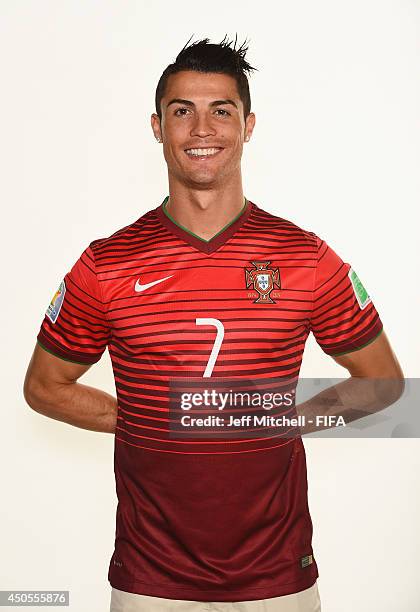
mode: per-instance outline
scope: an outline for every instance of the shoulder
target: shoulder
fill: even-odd
[[[255,230],[269,234],[282,240],[289,240],[293,242],[298,242],[304,244],[310,249],[318,250],[324,241],[315,233],[298,225],[292,221],[279,216],[260,207],[253,202],[252,220]]]
[[[99,257],[103,254],[109,254],[112,250],[119,251],[124,250],[124,247],[133,246],[134,242],[138,243],[138,241],[146,240],[151,237],[158,227],[158,220],[154,209],[146,212],[135,221],[117,230],[110,235],[105,237],[95,239],[89,244],[88,248],[95,257]]]

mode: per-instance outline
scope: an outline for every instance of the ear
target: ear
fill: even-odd
[[[151,116],[151,125],[154,135],[155,139],[159,142],[162,142],[161,123],[159,117],[155,112]]]
[[[252,112],[250,112],[247,117],[245,121],[245,126],[244,137],[245,141],[249,141],[252,135],[256,120],[255,114]]]

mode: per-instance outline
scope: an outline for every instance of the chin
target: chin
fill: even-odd
[[[192,187],[196,189],[207,189],[213,187],[217,184],[217,180],[208,178],[206,179],[202,179],[190,177],[188,177],[186,181],[185,180],[186,185]]]
[[[210,185],[218,182],[221,178],[218,173],[189,173],[184,177],[188,183],[193,183],[197,185]]]

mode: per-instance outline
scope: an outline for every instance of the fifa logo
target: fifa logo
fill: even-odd
[[[249,288],[252,284],[255,291],[259,292],[259,297],[253,303],[259,303],[272,304],[276,303],[270,296],[271,291],[276,287],[280,288],[280,277],[278,268],[273,269],[268,267],[271,262],[270,261],[260,262],[252,262],[256,269],[245,269],[245,277],[246,287]]]

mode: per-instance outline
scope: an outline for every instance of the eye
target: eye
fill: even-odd
[[[215,113],[222,113],[221,117],[222,116],[229,116],[230,114],[229,112],[224,109],[216,109]]]
[[[188,109],[184,107],[180,107],[182,108],[178,108],[174,113],[174,115],[179,116],[185,116],[185,115],[188,111]]]

